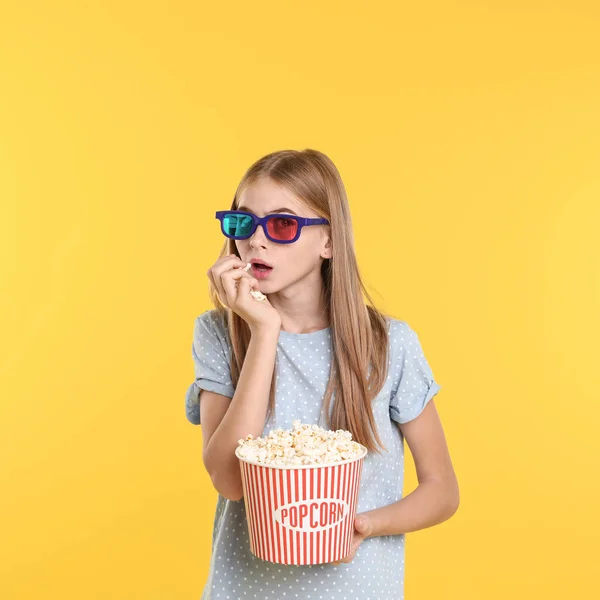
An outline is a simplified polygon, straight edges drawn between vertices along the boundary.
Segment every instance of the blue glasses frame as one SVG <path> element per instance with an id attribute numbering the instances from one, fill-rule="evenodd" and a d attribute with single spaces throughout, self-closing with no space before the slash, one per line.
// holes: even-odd
<path id="1" fill-rule="evenodd" d="M 216 218 L 219 219 L 222 233 L 227 237 L 231 239 L 247 239 L 253 235 L 258 225 L 262 225 L 266 237 L 273 242 L 287 244 L 297 241 L 303 227 L 307 226 L 323 224 L 329 224 L 328 220 L 324 218 L 306 218 L 288 214 L 271 214 L 264 217 L 259 217 L 250 212 L 231 210 L 225 211 L 216 211 Z M 299 224 L 294 238 L 287 240 L 276 239 L 271 236 L 268 231 L 267 222 L 273 218 L 283 218 L 294 220 Z M 224 228 L 224 218 L 230 214 L 237 215 L 243 215 L 252 219 L 252 226 L 250 231 L 247 235 L 239 236 L 229 235 Z"/>

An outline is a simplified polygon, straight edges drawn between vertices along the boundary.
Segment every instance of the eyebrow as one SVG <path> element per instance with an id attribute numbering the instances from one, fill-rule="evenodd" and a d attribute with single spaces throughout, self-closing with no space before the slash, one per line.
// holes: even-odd
<path id="1" fill-rule="evenodd" d="M 293 214 L 297 216 L 297 213 L 296 213 L 291 209 L 284 207 L 281 208 L 270 211 L 269 211 L 265 214 L 280 213 L 288 213 Z M 245 212 L 253 212 L 248 209 L 242 206 L 238 206 L 237 210 L 239 210 Z"/>

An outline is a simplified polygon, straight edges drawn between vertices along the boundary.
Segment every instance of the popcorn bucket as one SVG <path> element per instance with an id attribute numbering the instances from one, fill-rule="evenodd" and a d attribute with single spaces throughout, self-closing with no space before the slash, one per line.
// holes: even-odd
<path id="1" fill-rule="evenodd" d="M 313 565 L 341 560 L 349 553 L 354 530 L 354 521 L 362 470 L 367 448 L 363 446 L 362 456 L 328 465 L 308 465 L 268 466 L 240 457 L 236 448 L 236 455 L 240 461 L 245 506 L 247 518 L 251 553 L 264 560 L 285 565 Z"/>

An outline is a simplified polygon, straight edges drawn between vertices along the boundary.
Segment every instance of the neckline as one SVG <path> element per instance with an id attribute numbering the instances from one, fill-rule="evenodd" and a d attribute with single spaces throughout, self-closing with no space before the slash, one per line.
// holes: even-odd
<path id="1" fill-rule="evenodd" d="M 323 337 L 329 333 L 331 329 L 331 325 L 326 328 L 306 333 L 298 333 L 288 332 L 280 329 L 279 336 L 280 334 L 280 338 L 286 339 L 299 340 L 318 338 Z"/>

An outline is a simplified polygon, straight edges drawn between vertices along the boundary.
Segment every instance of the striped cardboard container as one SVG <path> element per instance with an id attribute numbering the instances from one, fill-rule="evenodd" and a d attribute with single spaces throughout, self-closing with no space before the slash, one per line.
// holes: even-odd
<path id="1" fill-rule="evenodd" d="M 367 448 L 362 445 L 363 451 L 360 457 L 328 465 L 267 466 L 240 457 L 236 451 L 240 464 L 251 552 L 263 560 L 288 565 L 312 565 L 342 560 L 349 552 L 353 535 L 359 487 Z"/>

